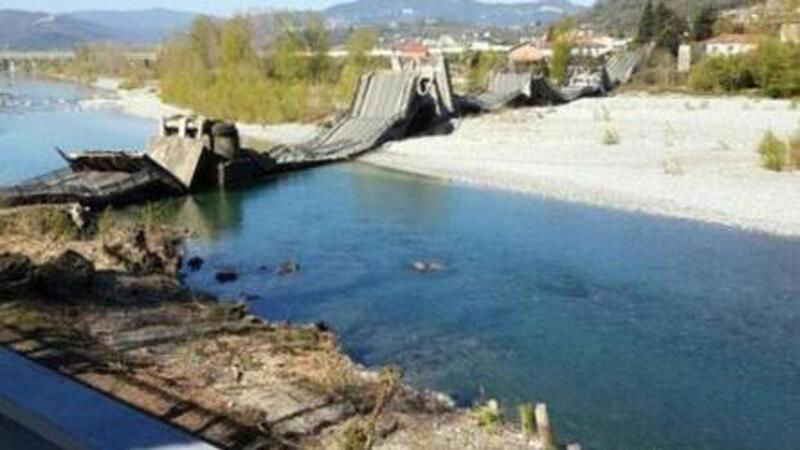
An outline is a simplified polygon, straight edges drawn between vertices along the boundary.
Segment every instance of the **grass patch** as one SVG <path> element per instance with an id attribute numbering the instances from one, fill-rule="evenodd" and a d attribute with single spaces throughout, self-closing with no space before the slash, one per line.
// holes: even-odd
<path id="1" fill-rule="evenodd" d="M 685 173 L 683 166 L 681 162 L 678 158 L 670 158 L 662 161 L 662 167 L 664 174 L 673 176 L 677 176 L 684 175 Z"/>
<path id="2" fill-rule="evenodd" d="M 621 138 L 619 134 L 616 129 L 612 126 L 608 126 L 605 130 L 602 139 L 602 144 L 608 146 L 619 145 L 621 142 Z"/>
<path id="3" fill-rule="evenodd" d="M 80 232 L 65 209 L 56 207 L 34 207 L 11 212 L 0 216 L 0 231 L 4 234 L 18 234 L 51 240 L 59 242 L 80 238 Z"/>
<path id="4" fill-rule="evenodd" d="M 763 135 L 757 150 L 761 158 L 762 167 L 774 171 L 782 171 L 789 165 L 788 157 L 789 153 L 787 144 L 770 130 Z"/>
<path id="5" fill-rule="evenodd" d="M 519 407 L 519 413 L 520 421 L 523 433 L 524 436 L 529 439 L 536 433 L 536 428 L 534 407 L 533 404 L 527 403 L 529 404 L 524 404 Z"/>
<path id="6" fill-rule="evenodd" d="M 471 412 L 472 417 L 476 420 L 479 427 L 485 430 L 492 431 L 497 429 L 503 422 L 503 416 L 499 404 L 496 400 L 490 400 L 485 404 L 476 406 Z"/>

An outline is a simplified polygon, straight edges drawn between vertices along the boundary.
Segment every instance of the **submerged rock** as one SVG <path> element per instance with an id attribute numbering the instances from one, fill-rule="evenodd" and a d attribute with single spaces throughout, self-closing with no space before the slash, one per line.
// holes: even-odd
<path id="1" fill-rule="evenodd" d="M 299 264 L 293 261 L 286 261 L 279 266 L 276 273 L 280 276 L 288 276 L 296 274 L 302 269 Z"/>
<path id="2" fill-rule="evenodd" d="M 0 255 L 0 291 L 6 291 L 16 289 L 27 286 L 33 280 L 34 271 L 34 267 L 32 262 L 26 255 L 5 253 Z"/>
<path id="3" fill-rule="evenodd" d="M 237 281 L 239 277 L 238 273 L 230 269 L 224 269 L 216 272 L 215 279 L 221 284 L 225 284 L 232 283 Z"/>

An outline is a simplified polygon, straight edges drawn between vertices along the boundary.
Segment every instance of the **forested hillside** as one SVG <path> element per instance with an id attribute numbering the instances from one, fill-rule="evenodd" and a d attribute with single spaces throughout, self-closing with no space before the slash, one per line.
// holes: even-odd
<path id="1" fill-rule="evenodd" d="M 598 0 L 594 7 L 584 17 L 589 21 L 609 30 L 631 32 L 636 29 L 647 0 Z M 695 14 L 706 5 L 712 5 L 722 8 L 729 8 L 758 2 L 756 0 L 663 0 L 664 4 L 680 14 L 687 17 Z"/>

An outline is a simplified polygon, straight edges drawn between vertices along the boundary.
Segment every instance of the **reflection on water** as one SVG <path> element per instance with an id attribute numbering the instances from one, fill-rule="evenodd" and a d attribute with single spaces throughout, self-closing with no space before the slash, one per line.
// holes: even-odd
<path id="1" fill-rule="evenodd" d="M 233 299 L 254 298 L 253 309 L 269 319 L 330 322 L 341 334 L 345 349 L 366 364 L 400 363 L 412 382 L 449 392 L 466 404 L 483 392 L 511 407 L 526 400 L 548 402 L 561 435 L 599 449 L 750 449 L 795 448 L 800 440 L 800 344 L 799 240 L 780 239 L 682 221 L 615 212 L 506 193 L 463 188 L 349 164 L 304 172 L 242 191 L 216 192 L 162 202 L 159 208 L 171 222 L 197 230 L 198 238 L 190 243 L 190 254 L 203 256 L 208 262 L 201 272 L 186 274 L 189 285 Z M 22 116 L 11 115 L 0 123 L 0 184 L 61 165 L 50 149 L 53 145 L 125 148 L 142 143 L 154 124 L 103 111 L 72 113 L 59 110 Z M 420 275 L 408 267 L 415 260 L 441 260 L 448 268 L 441 273 Z M 215 270 L 232 266 L 241 274 L 239 283 L 221 286 L 214 281 Z M 297 260 L 303 269 L 296 277 L 278 277 L 273 269 L 284 260 Z M 34 85 L 28 91 L 52 89 L 57 96 L 69 95 L 69 88 Z"/>

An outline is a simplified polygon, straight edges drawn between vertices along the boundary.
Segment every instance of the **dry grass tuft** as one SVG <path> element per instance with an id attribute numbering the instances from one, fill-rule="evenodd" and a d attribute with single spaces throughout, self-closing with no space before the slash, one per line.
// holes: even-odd
<path id="1" fill-rule="evenodd" d="M 605 129 L 602 140 L 602 144 L 608 146 L 619 145 L 621 142 L 621 138 L 618 132 L 613 126 L 610 125 Z"/>

